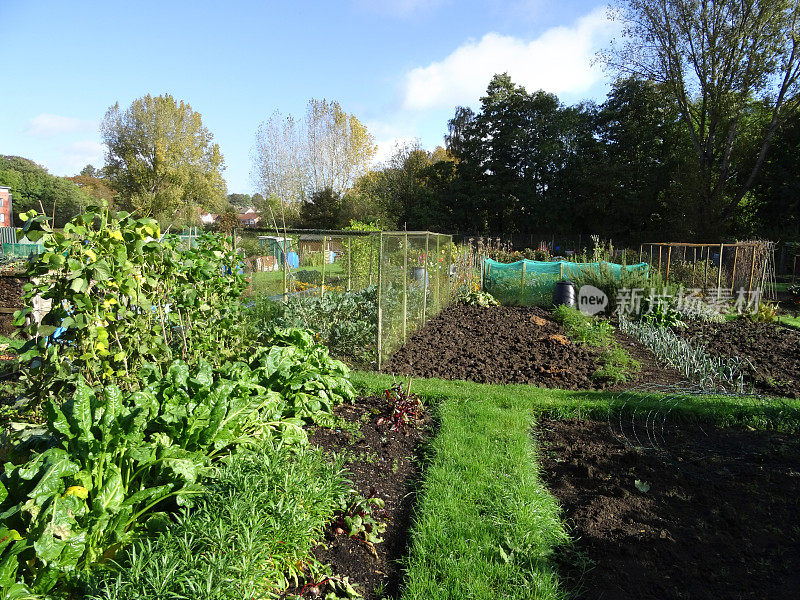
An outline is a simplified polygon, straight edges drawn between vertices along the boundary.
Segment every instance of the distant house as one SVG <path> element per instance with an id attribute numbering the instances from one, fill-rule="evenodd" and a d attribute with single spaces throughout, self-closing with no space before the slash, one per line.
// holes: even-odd
<path id="1" fill-rule="evenodd" d="M 237 217 L 241 226 L 244 227 L 256 227 L 259 223 L 260 217 L 255 208 L 251 207 L 242 212 L 238 213 Z"/>
<path id="2" fill-rule="evenodd" d="M 12 202 L 10 188 L 5 186 L 0 186 L 0 227 L 13 227 L 12 212 Z"/>
<path id="3" fill-rule="evenodd" d="M 214 214 L 206 213 L 201 213 L 199 218 L 202 224 L 206 225 L 210 225 L 216 222 L 218 215 Z"/>

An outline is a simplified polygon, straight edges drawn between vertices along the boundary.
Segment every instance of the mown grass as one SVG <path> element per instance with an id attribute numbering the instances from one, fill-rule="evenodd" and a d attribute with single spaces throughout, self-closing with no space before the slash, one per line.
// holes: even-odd
<path id="1" fill-rule="evenodd" d="M 778 319 L 781 324 L 791 328 L 800 330 L 800 317 L 794 317 L 787 315 L 781 315 Z"/>
<path id="2" fill-rule="evenodd" d="M 669 418 L 675 421 L 703 422 L 722 427 L 739 426 L 794 432 L 800 431 L 800 401 L 788 399 L 765 399 L 731 396 L 689 395 L 673 398 L 665 405 L 666 394 L 639 392 L 626 392 L 624 398 L 618 393 L 595 391 L 578 391 L 540 388 L 523 384 L 502 385 L 432 379 L 415 379 L 412 383 L 412 391 L 417 394 L 427 403 L 436 403 L 447 399 L 463 402 L 474 401 L 491 402 L 499 405 L 509 402 L 530 408 L 534 413 L 545 413 L 555 418 L 573 418 L 579 416 L 598 419 L 608 418 L 610 412 L 615 417 L 621 412 L 634 410 L 643 414 L 654 411 L 669 410 Z M 391 375 L 363 372 L 352 372 L 351 381 L 361 393 L 378 394 L 391 385 L 394 379 Z"/>
<path id="3" fill-rule="evenodd" d="M 559 589 L 557 573 L 551 558 L 555 548 L 568 542 L 568 536 L 561 521 L 559 504 L 542 483 L 530 434 L 533 423 L 533 411 L 524 398 L 509 396 L 502 400 L 487 395 L 467 400 L 457 397 L 438 403 L 439 432 L 430 445 L 431 461 L 425 470 L 420 499 L 411 535 L 411 544 L 402 599 L 407 600 L 527 598 L 555 599 L 565 596 Z"/>

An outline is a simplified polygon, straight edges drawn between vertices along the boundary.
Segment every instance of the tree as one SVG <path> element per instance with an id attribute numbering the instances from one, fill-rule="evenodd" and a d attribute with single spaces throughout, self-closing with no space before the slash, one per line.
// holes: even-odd
<path id="1" fill-rule="evenodd" d="M 305 202 L 300 209 L 300 221 L 303 227 L 314 229 L 340 229 L 348 223 L 342 219 L 342 198 L 338 193 L 330 188 L 325 188 L 313 194 L 309 201 Z"/>
<path id="2" fill-rule="evenodd" d="M 800 4 L 793 0 L 623 0 L 617 11 L 624 24 L 625 42 L 602 54 L 603 58 L 612 69 L 661 84 L 673 97 L 690 135 L 698 166 L 699 186 L 697 198 L 704 210 L 701 221 L 706 233 L 717 233 L 722 223 L 733 219 L 742 199 L 753 186 L 777 131 L 798 106 L 800 66 Z M 754 152 L 735 158 L 734 150 L 744 128 L 748 105 L 757 99 L 769 107 L 769 115 L 757 137 Z"/>
<path id="3" fill-rule="evenodd" d="M 97 169 L 91 164 L 87 164 L 80 172 L 79 175 L 82 176 L 94 178 L 102 178 L 102 171 Z"/>
<path id="4" fill-rule="evenodd" d="M 166 223 L 195 221 L 197 206 L 210 211 L 220 207 L 226 191 L 222 174 L 224 163 L 218 144 L 213 143 L 213 136 L 202 123 L 201 115 L 184 102 L 178 102 L 170 95 L 153 97 L 148 95 L 134 101 L 127 111 L 121 112 L 118 102 L 108 110 L 101 125 L 101 134 L 107 147 L 105 172 L 112 185 L 120 194 L 119 202 L 125 209 L 137 211 L 144 216 L 153 216 Z"/>
<path id="5" fill-rule="evenodd" d="M 342 197 L 366 171 L 377 149 L 373 137 L 356 117 L 343 111 L 338 103 L 311 99 L 308 104 L 304 121 L 298 121 L 291 115 L 284 116 L 278 110 L 258 128 L 253 156 L 253 169 L 251 174 L 255 183 L 265 198 L 275 197 L 279 199 L 283 208 L 290 213 L 297 210 L 305 201 L 318 191 L 328 189 Z"/>
<path id="6" fill-rule="evenodd" d="M 25 158 L 14 156 L 0 156 L 0 184 L 11 188 L 14 214 L 18 215 L 29 210 L 35 210 L 53 219 L 55 227 L 61 227 L 74 216 L 82 211 L 93 202 L 92 196 L 67 178 L 53 176 L 43 167 Z"/>

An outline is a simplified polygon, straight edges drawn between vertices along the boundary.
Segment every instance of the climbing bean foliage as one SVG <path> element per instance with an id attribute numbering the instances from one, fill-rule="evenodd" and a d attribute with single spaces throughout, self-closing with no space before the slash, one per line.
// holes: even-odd
<path id="1" fill-rule="evenodd" d="M 31 366 L 25 374 L 29 389 L 40 399 L 57 399 L 70 395 L 79 376 L 90 385 L 116 383 L 125 391 L 138 388 L 138 372 L 143 364 L 165 365 L 177 357 L 192 363 L 205 356 L 217 362 L 233 357 L 242 339 L 238 300 L 247 283 L 235 267 L 235 258 L 219 237 L 202 235 L 190 249 L 176 236 L 162 236 L 156 220 L 136 218 L 123 212 L 111 217 L 107 208 L 91 208 L 68 223 L 60 233 L 51 229 L 45 218 L 32 212 L 22 215 L 26 237 L 41 242 L 46 250 L 28 268 L 33 280 L 25 287 L 25 308 L 15 313 L 15 321 L 31 339 L 22 349 L 20 359 Z M 37 312 L 34 302 L 42 306 Z"/>

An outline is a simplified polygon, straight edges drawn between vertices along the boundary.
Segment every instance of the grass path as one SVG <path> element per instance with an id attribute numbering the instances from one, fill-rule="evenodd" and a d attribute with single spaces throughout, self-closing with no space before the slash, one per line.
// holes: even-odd
<path id="1" fill-rule="evenodd" d="M 487 398 L 470 401 L 450 399 L 438 404 L 439 432 L 430 445 L 431 462 L 425 471 L 417 513 L 411 534 L 412 540 L 403 595 L 403 600 L 474 599 L 554 599 L 563 597 L 551 556 L 555 547 L 569 540 L 559 516 L 560 507 L 541 482 L 531 436 L 533 413 L 526 401 L 512 398 L 500 403 Z"/>

